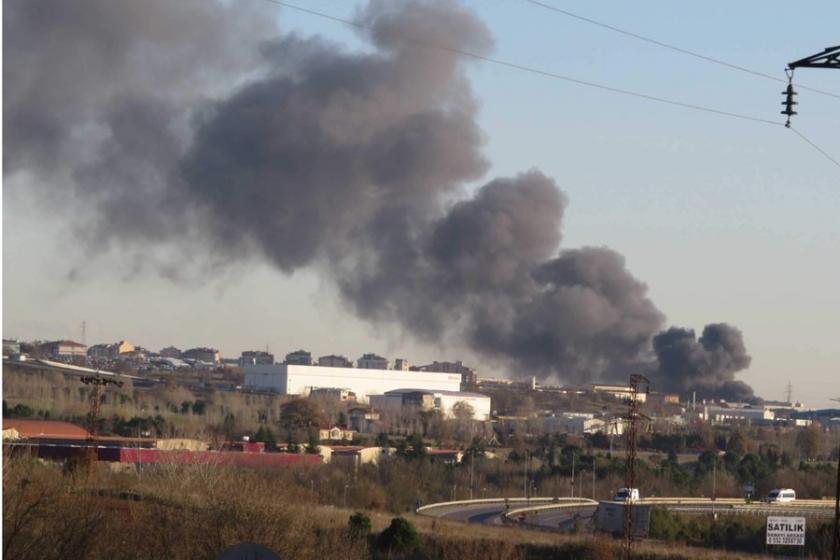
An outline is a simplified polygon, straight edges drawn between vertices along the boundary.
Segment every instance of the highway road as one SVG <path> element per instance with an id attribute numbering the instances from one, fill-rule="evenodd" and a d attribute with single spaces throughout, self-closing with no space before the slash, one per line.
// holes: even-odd
<path id="1" fill-rule="evenodd" d="M 507 500 L 481 500 L 450 502 L 429 505 L 418 509 L 419 514 L 472 523 L 479 523 L 499 525 L 505 523 L 519 523 L 536 528 L 559 531 L 570 531 L 577 522 L 588 523 L 594 516 L 598 506 L 592 500 L 563 498 L 558 502 L 550 498 L 533 499 L 529 502 L 519 498 Z M 713 511 L 722 515 L 779 515 L 802 516 L 812 518 L 829 518 L 833 516 L 833 500 L 799 500 L 793 503 L 778 504 L 758 503 L 747 504 L 738 499 L 720 499 L 713 503 L 709 498 L 654 498 L 637 501 L 638 506 L 662 507 L 675 512 L 691 514 L 707 514 Z"/>
<path id="2" fill-rule="evenodd" d="M 440 518 L 472 523 L 479 523 L 495 525 L 500 525 L 504 522 L 502 517 L 505 513 L 523 508 L 554 505 L 558 507 L 530 516 L 528 523 L 543 528 L 558 529 L 571 528 L 576 515 L 583 516 L 590 516 L 594 514 L 596 506 L 592 500 L 561 498 L 559 503 L 554 503 L 555 499 L 551 498 L 537 498 L 527 501 L 521 498 L 511 498 L 507 502 L 503 499 L 450 502 L 429 505 L 418 509 L 417 513 Z"/>

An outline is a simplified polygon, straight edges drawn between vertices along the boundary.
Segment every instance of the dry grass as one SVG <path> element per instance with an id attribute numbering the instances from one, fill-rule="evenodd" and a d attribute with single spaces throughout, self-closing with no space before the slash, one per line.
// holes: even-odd
<path id="1" fill-rule="evenodd" d="M 408 514 L 422 536 L 421 548 L 404 555 L 378 553 L 371 539 L 353 539 L 347 528 L 347 520 L 354 510 L 315 505 L 315 495 L 299 483 L 301 472 L 237 469 L 215 466 L 164 466 L 136 472 L 109 472 L 106 465 L 100 465 L 91 473 L 62 474 L 61 467 L 26 456 L 4 457 L 3 482 L 3 509 L 4 557 L 24 560 L 78 558 L 95 560 L 134 559 L 212 559 L 226 548 L 242 542 L 256 542 L 269 547 L 286 558 L 298 560 L 405 558 L 419 559 L 472 560 L 611 559 L 619 555 L 618 543 L 609 538 L 563 535 L 511 527 L 474 526 Z M 651 559 L 735 559 L 739 555 L 646 544 L 637 547 L 637 557 Z M 389 525 L 392 516 L 384 513 L 370 513 L 374 534 Z"/>

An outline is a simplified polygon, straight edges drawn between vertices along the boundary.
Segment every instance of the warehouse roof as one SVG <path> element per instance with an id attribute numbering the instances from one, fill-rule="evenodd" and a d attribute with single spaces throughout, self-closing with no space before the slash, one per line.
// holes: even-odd
<path id="1" fill-rule="evenodd" d="M 4 430 L 12 428 L 16 430 L 21 438 L 86 438 L 90 435 L 88 431 L 83 428 L 67 422 L 47 420 L 11 419 L 3 419 L 2 425 Z"/>

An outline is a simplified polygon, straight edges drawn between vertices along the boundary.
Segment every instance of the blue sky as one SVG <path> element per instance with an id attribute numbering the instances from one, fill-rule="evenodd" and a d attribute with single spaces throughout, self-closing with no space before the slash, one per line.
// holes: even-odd
<path id="1" fill-rule="evenodd" d="M 651 296 L 671 324 L 699 329 L 708 322 L 727 321 L 742 329 L 754 362 L 741 377 L 766 398 L 781 398 L 790 379 L 796 397 L 821 406 L 840 394 L 840 291 L 840 219 L 840 170 L 784 127 L 744 121 L 617 95 L 486 63 L 475 63 L 469 68 L 492 167 L 487 177 L 537 168 L 554 177 L 571 199 L 564 226 L 564 246 L 607 245 L 625 254 L 630 270 L 650 286 Z M 63 233 L 67 217 L 36 221 L 42 210 L 35 202 L 7 189 L 4 216 L 4 335 L 78 338 L 81 320 L 88 320 L 89 342 L 125 338 L 146 346 L 213 344 L 229 355 L 268 344 L 280 354 L 303 346 L 318 354 L 342 352 L 354 357 L 369 350 L 419 361 L 436 358 L 470 358 L 456 345 L 432 349 L 352 319 L 313 271 L 290 277 L 258 265 L 197 287 L 175 286 L 153 276 L 125 280 L 103 259 L 77 283 L 65 281 L 72 252 Z M 468 1 L 491 30 L 497 42 L 493 57 L 608 85 L 780 122 L 783 85 L 688 57 L 575 20 L 519 0 Z M 593 2 L 545 0 L 564 9 L 653 38 L 780 77 L 786 62 L 840 43 L 840 3 L 812 2 L 807 11 L 782 2 Z M 840 100 L 800 90 L 796 128 L 840 159 Z M 341 24 L 277 7 L 281 29 L 325 36 L 354 48 L 364 48 L 352 31 Z M 795 82 L 840 94 L 840 71 L 799 70 Z M 358 4 L 339 0 L 297 0 L 302 6 L 350 18 Z M 480 364 L 485 371 L 494 371 L 494 364 Z"/>

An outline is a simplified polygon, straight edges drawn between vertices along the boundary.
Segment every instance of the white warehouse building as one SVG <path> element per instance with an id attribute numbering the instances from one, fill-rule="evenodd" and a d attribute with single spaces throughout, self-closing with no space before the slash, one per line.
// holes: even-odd
<path id="1" fill-rule="evenodd" d="M 371 395 L 370 400 L 371 406 L 376 409 L 395 408 L 405 406 L 417 406 L 424 409 L 431 409 L 440 410 L 445 418 L 453 418 L 455 404 L 464 403 L 470 406 L 473 412 L 473 419 L 480 421 L 489 420 L 491 412 L 491 397 L 477 393 L 442 390 L 433 390 L 414 388 L 401 388 L 389 391 L 382 395 Z"/>
<path id="2" fill-rule="evenodd" d="M 308 396 L 312 389 L 344 389 L 354 392 L 358 401 L 367 401 L 370 395 L 380 395 L 389 391 L 409 386 L 436 391 L 460 391 L 461 374 L 418 371 L 408 371 L 335 367 L 327 367 L 281 364 L 254 364 L 244 366 L 244 386 L 250 389 L 276 392 L 282 394 Z"/>

